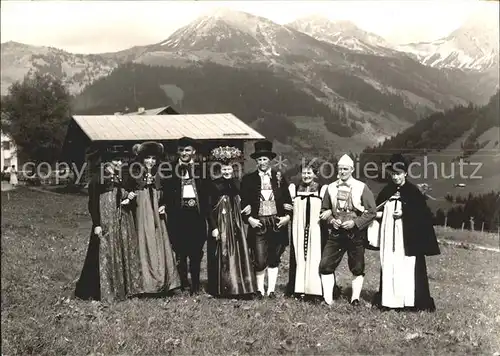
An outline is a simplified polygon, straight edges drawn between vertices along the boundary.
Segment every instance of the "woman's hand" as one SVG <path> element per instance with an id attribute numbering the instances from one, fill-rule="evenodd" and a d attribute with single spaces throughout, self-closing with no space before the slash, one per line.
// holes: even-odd
<path id="1" fill-rule="evenodd" d="M 128 205 L 130 203 L 130 199 L 128 198 L 124 199 L 123 201 L 121 201 L 120 205 Z"/>
<path id="2" fill-rule="evenodd" d="M 280 228 L 286 225 L 290 221 L 290 217 L 291 216 L 287 215 L 283 217 L 281 217 L 279 218 L 279 222 L 277 223 L 277 227 Z"/>
<path id="3" fill-rule="evenodd" d="M 332 216 L 332 212 L 331 210 L 327 210 L 323 212 L 320 215 L 320 219 L 322 220 L 326 220 Z"/>
<path id="4" fill-rule="evenodd" d="M 98 237 L 102 237 L 102 227 L 100 226 L 95 226 L 94 229 L 94 234 L 98 236 Z"/>
<path id="5" fill-rule="evenodd" d="M 165 214 L 165 206 L 163 205 L 159 207 L 159 214 L 161 215 Z"/>
<path id="6" fill-rule="evenodd" d="M 127 199 L 132 200 L 137 196 L 134 192 L 130 192 L 129 194 L 128 192 Z"/>
<path id="7" fill-rule="evenodd" d="M 220 238 L 219 230 L 216 228 L 212 230 L 212 237 L 213 237 L 217 240 L 221 239 Z"/>
<path id="8" fill-rule="evenodd" d="M 400 210 L 398 210 L 393 213 L 393 217 L 394 219 L 398 219 L 402 217 L 402 211 Z"/>
<path id="9" fill-rule="evenodd" d="M 379 219 L 381 219 L 383 217 L 383 213 L 382 211 L 378 211 L 376 214 L 376 218 Z"/>
<path id="10" fill-rule="evenodd" d="M 293 211 L 293 205 L 291 204 L 285 203 L 284 205 L 284 209 L 289 211 Z"/>
<path id="11" fill-rule="evenodd" d="M 240 212 L 243 214 L 249 215 L 251 212 L 251 207 L 252 206 L 248 205 Z"/>

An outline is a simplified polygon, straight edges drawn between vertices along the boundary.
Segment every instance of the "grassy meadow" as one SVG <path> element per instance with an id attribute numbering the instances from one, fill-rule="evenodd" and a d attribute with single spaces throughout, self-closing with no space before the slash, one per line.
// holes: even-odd
<path id="1" fill-rule="evenodd" d="M 287 252 L 284 257 L 280 271 L 278 296 L 276 300 L 242 301 L 212 298 L 205 294 L 197 297 L 179 293 L 168 299 L 137 299 L 115 304 L 79 301 L 71 297 L 84 260 L 90 231 L 90 218 L 87 212 L 86 196 L 46 194 L 21 187 L 14 191 L 2 192 L 1 289 L 2 355 L 155 355 L 166 354 L 185 355 L 298 354 L 302 355 L 375 354 L 411 354 L 416 355 L 475 354 L 500 355 L 500 292 L 499 253 L 442 246 L 442 255 L 427 259 L 432 293 L 437 305 L 436 313 L 413 313 L 381 312 L 370 307 L 369 301 L 378 287 L 378 252 L 367 251 L 367 269 L 361 306 L 355 309 L 349 305 L 351 276 L 348 272 L 346 256 L 337 275 L 343 293 L 332 307 L 285 298 L 283 292 L 288 273 Z"/>

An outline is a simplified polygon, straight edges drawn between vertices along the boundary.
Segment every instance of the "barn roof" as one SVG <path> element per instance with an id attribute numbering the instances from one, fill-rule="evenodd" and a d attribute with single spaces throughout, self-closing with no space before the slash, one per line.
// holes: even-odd
<path id="1" fill-rule="evenodd" d="M 74 120 L 91 141 L 113 141 L 142 140 L 175 140 L 187 136 L 197 139 L 240 139 L 251 140 L 264 138 L 263 136 L 244 123 L 233 114 L 227 113 L 223 114 L 203 114 L 181 115 L 111 115 L 73 116 Z"/>
<path id="2" fill-rule="evenodd" d="M 166 110 L 170 113 L 174 113 L 178 114 L 178 112 L 170 106 L 164 106 L 164 107 L 149 109 L 145 110 L 142 112 L 137 111 L 137 112 L 126 113 L 125 115 L 139 115 L 144 116 L 153 115 L 157 115 L 161 113 Z"/>

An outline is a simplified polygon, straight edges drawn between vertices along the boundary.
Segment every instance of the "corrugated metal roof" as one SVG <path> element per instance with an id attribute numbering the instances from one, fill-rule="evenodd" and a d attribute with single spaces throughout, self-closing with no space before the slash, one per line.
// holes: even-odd
<path id="1" fill-rule="evenodd" d="M 73 116 L 74 120 L 84 132 L 92 141 L 127 140 L 174 140 L 186 136 L 198 139 L 246 139 L 251 140 L 265 138 L 263 136 L 244 123 L 233 114 L 226 113 L 224 114 L 169 115 L 119 115 Z"/>

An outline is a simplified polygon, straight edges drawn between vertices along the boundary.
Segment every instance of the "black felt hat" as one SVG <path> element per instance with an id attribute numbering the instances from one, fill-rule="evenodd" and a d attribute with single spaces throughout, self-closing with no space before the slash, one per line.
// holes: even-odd
<path id="1" fill-rule="evenodd" d="M 254 143 L 254 151 L 255 152 L 250 155 L 251 158 L 256 159 L 263 156 L 267 157 L 271 159 L 275 158 L 277 154 L 276 153 L 272 151 L 273 147 L 273 143 L 267 140 L 260 140 Z"/>
<path id="2" fill-rule="evenodd" d="M 387 166 L 387 170 L 392 173 L 395 173 L 408 172 L 409 164 L 409 163 L 408 159 L 404 157 L 401 153 L 397 153 L 392 155 L 389 161 L 389 165 Z"/>
<path id="3" fill-rule="evenodd" d="M 178 140 L 177 145 L 179 147 L 185 147 L 190 146 L 194 148 L 195 149 L 197 149 L 199 145 L 197 141 L 194 139 L 190 137 L 183 137 Z"/>
<path id="4" fill-rule="evenodd" d="M 134 145 L 132 149 L 135 154 L 139 157 L 144 157 L 151 156 L 160 157 L 163 155 L 164 151 L 164 146 L 160 143 L 152 141 L 148 141 L 146 142 L 142 142 L 144 143 Z"/>

